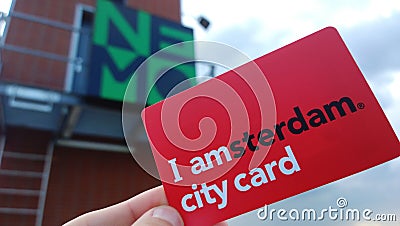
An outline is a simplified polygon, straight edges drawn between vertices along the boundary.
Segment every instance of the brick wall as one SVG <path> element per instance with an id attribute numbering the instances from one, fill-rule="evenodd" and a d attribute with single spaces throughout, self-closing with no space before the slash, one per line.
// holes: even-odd
<path id="1" fill-rule="evenodd" d="M 120 201 L 160 183 L 145 173 L 134 161 L 130 154 L 81 150 L 68 148 L 56 147 L 52 164 L 46 200 L 43 225 L 58 225 L 84 212 Z M 8 50 L 2 50 L 2 57 L 3 68 L 0 77 L 0 82 L 5 81 L 20 84 L 58 90 L 63 90 L 66 72 L 67 63 L 35 56 L 23 54 Z M 71 32 L 46 25 L 30 22 L 20 19 L 12 18 L 7 36 L 6 44 L 44 51 L 54 54 L 68 56 L 71 36 Z M 95 0 L 16 0 L 15 11 L 45 18 L 69 24 L 73 23 L 76 4 L 80 3 L 95 6 Z M 44 160 L 28 160 L 15 158 L 11 156 L 3 157 L 0 166 L 0 189 L 39 190 L 41 185 L 41 179 L 36 177 L 9 176 L 10 172 L 17 171 L 42 172 Z M 29 154 L 42 155 L 46 154 L 47 146 L 53 135 L 40 131 L 23 128 L 7 129 L 7 135 L 6 150 L 21 155 Z M 148 11 L 152 14 L 180 22 L 180 0 L 130 0 L 126 3 L 131 7 Z M 8 195 L 0 194 L 0 208 L 21 208 L 34 210 L 38 204 L 38 195 Z M 35 215 L 31 213 L 27 214 L 7 214 L 0 211 L 0 225 L 34 225 Z"/>
<path id="2" fill-rule="evenodd" d="M 18 53 L 8 50 L 3 50 L 2 58 L 3 64 L 3 68 L 0 79 L 5 81 L 27 85 L 58 90 L 63 90 L 65 80 L 67 64 L 66 62 Z M 67 57 L 68 56 L 71 37 L 71 32 L 57 28 L 16 18 L 12 18 L 6 40 L 6 44 L 32 49 L 39 50 Z M 86 5 L 95 6 L 96 0 L 16 0 L 15 11 L 45 18 L 73 25 L 76 4 L 81 3 Z M 180 0 L 128 0 L 127 5 L 134 8 L 144 10 L 156 15 L 178 22 L 180 22 Z"/>
<path id="3" fill-rule="evenodd" d="M 127 199 L 140 192 L 152 187 L 159 185 L 159 181 L 153 178 L 140 168 L 129 153 L 125 153 L 105 152 L 56 147 L 53 157 L 52 165 L 48 189 L 43 222 L 44 226 L 60 225 L 73 218 L 86 212 L 108 206 Z"/>

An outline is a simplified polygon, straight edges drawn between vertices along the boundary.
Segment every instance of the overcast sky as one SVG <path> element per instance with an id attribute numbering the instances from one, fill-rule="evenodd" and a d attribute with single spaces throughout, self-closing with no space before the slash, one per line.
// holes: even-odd
<path id="1" fill-rule="evenodd" d="M 299 0 L 295 1 L 283 0 L 276 1 L 266 0 L 248 0 L 244 1 L 220 0 L 182 0 L 183 21 L 184 25 L 195 28 L 195 39 L 200 40 L 206 40 L 223 42 L 241 50 L 252 58 L 256 58 L 294 41 L 327 26 L 333 26 L 338 29 L 382 106 L 398 136 L 400 135 L 400 0 Z M 330 206 L 336 207 L 335 201 L 341 196 L 347 199 L 349 208 L 371 209 L 376 213 L 396 213 L 398 221 L 394 223 L 364 222 L 335 222 L 331 221 L 295 223 L 302 225 L 341 225 L 362 226 L 399 225 L 400 219 L 400 157 L 390 162 L 311 191 L 302 194 L 271 205 L 270 208 L 289 210 L 293 208 L 313 208 L 321 210 Z M 255 212 L 251 212 L 230 221 L 230 225 L 293 225 L 293 221 L 258 221 Z M 203 15 L 211 21 L 211 25 L 208 31 L 204 31 L 192 17 Z"/>
<path id="2" fill-rule="evenodd" d="M 338 29 L 368 81 L 384 110 L 398 136 L 400 132 L 400 0 L 281 0 L 277 1 L 263 0 L 230 1 L 226 0 L 182 0 L 183 24 L 195 28 L 195 39 L 200 40 L 206 40 L 223 42 L 241 50 L 252 58 L 258 57 L 327 26 L 333 26 Z M 326 221 L 314 223 L 314 225 L 343 225 L 362 226 L 399 225 L 400 219 L 400 158 L 390 162 L 330 184 L 282 201 L 269 206 L 276 209 L 309 208 L 322 209 L 331 206 L 335 207 L 336 198 L 343 197 L 347 199 L 350 208 L 371 209 L 376 213 L 397 213 L 397 223 L 362 222 L 338 222 Z M 286 222 L 278 221 L 258 221 L 254 211 L 229 221 L 231 225 L 294 225 L 291 221 Z M 198 26 L 193 18 L 202 14 L 212 22 L 209 30 L 205 31 Z M 5 11 L 8 0 L 0 0 L 0 11 Z M 298 223 L 304 225 L 313 225 L 311 222 Z"/>

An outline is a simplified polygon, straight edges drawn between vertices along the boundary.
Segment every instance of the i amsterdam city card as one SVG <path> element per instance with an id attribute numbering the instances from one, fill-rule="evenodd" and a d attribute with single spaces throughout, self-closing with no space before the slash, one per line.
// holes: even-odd
<path id="1" fill-rule="evenodd" d="M 170 205 L 176 208 L 181 214 L 186 225 L 210 225 L 329 183 L 391 160 L 400 155 L 399 141 L 367 83 L 336 29 L 328 27 L 228 72 L 144 109 L 142 116 L 159 173 Z M 262 76 L 253 69 L 254 63 L 260 68 Z"/>

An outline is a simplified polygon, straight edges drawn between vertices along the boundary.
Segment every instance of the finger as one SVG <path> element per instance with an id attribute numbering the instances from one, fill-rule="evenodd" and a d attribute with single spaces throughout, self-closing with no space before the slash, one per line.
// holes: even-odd
<path id="1" fill-rule="evenodd" d="M 103 226 L 112 225 L 131 225 L 142 215 L 151 208 L 162 205 L 168 205 L 167 200 L 162 186 L 160 186 L 144 192 L 130 199 L 112 206 L 85 214 L 65 224 L 64 226 L 88 226 L 105 225 Z"/>
<path id="2" fill-rule="evenodd" d="M 214 225 L 215 226 L 228 226 L 228 223 L 224 221 L 225 222 L 221 222 Z"/>
<path id="3" fill-rule="evenodd" d="M 160 206 L 152 209 L 147 212 L 138 219 L 132 226 L 150 226 L 148 225 L 155 226 L 184 226 L 183 221 L 177 210 L 169 206 Z"/>

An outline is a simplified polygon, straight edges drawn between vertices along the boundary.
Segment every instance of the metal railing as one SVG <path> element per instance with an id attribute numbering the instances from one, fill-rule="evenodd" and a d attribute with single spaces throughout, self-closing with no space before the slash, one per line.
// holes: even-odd
<path id="1" fill-rule="evenodd" d="M 28 23 L 38 24 L 52 27 L 53 28 L 70 32 L 69 37 L 80 35 L 83 33 L 90 33 L 91 31 L 87 29 L 81 29 L 79 26 L 58 21 L 52 20 L 47 18 L 16 11 L 14 10 L 15 0 L 12 3 L 10 11 L 8 15 L 3 14 L 0 18 L 5 24 L 3 35 L 0 41 L 0 79 L 3 72 L 4 59 L 3 61 L 4 51 L 10 51 L 20 54 L 43 58 L 54 61 L 63 62 L 67 64 L 67 70 L 65 82 L 69 84 L 65 86 L 64 92 L 70 93 L 75 72 L 79 72 L 84 67 L 88 67 L 87 60 L 80 57 L 73 56 L 70 49 L 69 50 L 67 55 L 62 55 L 55 53 L 37 49 L 31 48 L 27 45 L 23 46 L 12 44 L 8 44 L 7 37 L 13 19 L 17 19 L 25 21 Z M 60 97 L 60 95 L 65 96 L 65 94 L 58 92 L 41 89 L 26 87 L 23 86 L 3 83 L 0 88 L 0 97 L 3 95 L 7 96 L 11 106 L 26 109 L 48 112 L 52 110 L 53 104 L 62 102 L 64 98 Z M 77 102 L 74 97 L 72 102 L 76 103 Z M 69 45 L 64 48 L 72 48 Z M 80 7 L 84 7 L 78 4 L 77 8 Z M 83 6 L 88 8 L 89 6 Z"/>
<path id="2" fill-rule="evenodd" d="M 65 23 L 48 19 L 48 18 L 41 17 L 20 12 L 10 11 L 10 13 L 2 18 L 5 23 L 4 34 L 3 32 L 2 40 L 0 43 L 0 48 L 3 49 L 17 52 L 30 55 L 41 57 L 63 62 L 82 63 L 82 60 L 78 60 L 77 58 L 69 58 L 71 57 L 61 55 L 39 50 L 31 49 L 30 48 L 6 44 L 7 35 L 10 24 L 12 18 L 16 18 L 21 19 L 27 21 L 49 26 L 60 29 L 72 32 L 81 33 L 88 32 L 87 30 Z"/>

